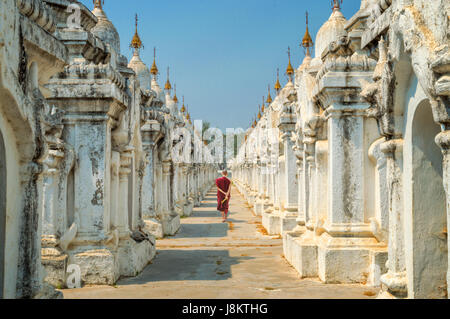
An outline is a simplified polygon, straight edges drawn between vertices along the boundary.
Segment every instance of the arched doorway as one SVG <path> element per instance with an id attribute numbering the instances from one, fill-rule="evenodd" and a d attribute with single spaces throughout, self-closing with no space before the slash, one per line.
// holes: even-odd
<path id="1" fill-rule="evenodd" d="M 431 106 L 428 100 L 423 100 L 417 107 L 415 111 L 412 124 L 411 169 L 411 198 L 405 200 L 411 200 L 412 211 L 405 214 L 413 214 L 407 219 L 406 236 L 406 261 L 409 274 L 408 287 L 408 295 L 412 298 L 441 298 L 446 296 L 447 252 L 447 240 L 445 235 L 446 223 L 446 198 L 443 183 L 442 156 L 441 150 L 434 141 L 436 135 L 440 132 L 440 128 L 433 120 Z"/>
<path id="2" fill-rule="evenodd" d="M 0 299 L 3 299 L 4 289 L 5 260 L 5 250 L 6 214 L 6 153 L 5 146 L 2 134 L 0 130 Z"/>

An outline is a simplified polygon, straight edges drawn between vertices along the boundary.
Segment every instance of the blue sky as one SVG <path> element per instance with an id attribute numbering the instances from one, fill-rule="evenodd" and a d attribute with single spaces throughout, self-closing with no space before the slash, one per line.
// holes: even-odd
<path id="1" fill-rule="evenodd" d="M 304 52 L 299 46 L 305 31 L 305 10 L 309 11 L 310 31 L 314 41 L 319 28 L 331 15 L 331 0 L 305 1 L 301 0 L 195 0 L 105 0 L 104 10 L 120 34 L 122 54 L 131 59 L 132 53 L 128 46 L 134 33 L 134 19 L 136 12 L 139 17 L 139 32 L 145 48 L 141 53 L 142 58 L 150 67 L 153 59 L 153 46 L 157 47 L 157 64 L 160 71 L 160 86 L 165 83 L 167 65 L 171 70 L 171 82 L 177 84 L 177 95 L 180 99 L 184 95 L 192 118 L 210 122 L 212 126 L 224 129 L 228 127 L 241 127 L 246 129 L 257 112 L 263 96 L 267 96 L 267 87 L 269 83 L 272 89 L 276 79 L 276 68 L 280 67 L 280 75 L 282 86 L 286 83 L 285 70 L 288 62 L 287 47 L 291 47 L 292 64 L 296 69 L 304 58 Z M 342 7 L 343 14 L 348 19 L 359 10 L 360 0 L 345 0 Z M 81 0 L 88 8 L 93 9 L 92 0 Z"/>

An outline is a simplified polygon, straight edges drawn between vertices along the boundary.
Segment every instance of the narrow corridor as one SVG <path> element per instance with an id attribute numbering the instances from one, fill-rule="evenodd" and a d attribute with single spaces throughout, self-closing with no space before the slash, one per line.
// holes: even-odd
<path id="1" fill-rule="evenodd" d="M 175 236 L 157 241 L 157 256 L 138 277 L 121 279 L 116 286 L 90 287 L 63 291 L 65 298 L 161 298 L 176 299 L 187 298 L 191 299 L 216 298 L 223 299 L 288 298 L 373 298 L 378 290 L 358 285 L 325 285 L 316 280 L 301 280 L 294 269 L 283 259 L 282 238 L 263 235 L 260 217 L 255 217 L 235 187 L 233 187 L 229 220 L 227 224 L 222 223 L 220 215 L 216 210 L 215 190 L 210 191 L 200 207 L 194 209 L 193 215 L 182 219 L 182 228 Z"/>

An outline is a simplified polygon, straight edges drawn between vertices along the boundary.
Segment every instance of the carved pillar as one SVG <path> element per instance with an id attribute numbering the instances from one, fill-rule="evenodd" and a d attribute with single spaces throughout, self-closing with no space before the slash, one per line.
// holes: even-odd
<path id="1" fill-rule="evenodd" d="M 388 265 L 388 273 L 381 277 L 382 287 L 383 291 L 396 297 L 403 298 L 407 296 L 407 286 L 406 271 L 404 249 L 404 233 L 403 180 L 403 139 L 394 139 L 381 144 L 381 151 L 386 155 L 387 161 L 387 181 L 389 197 L 389 228 Z"/>
<path id="2" fill-rule="evenodd" d="M 450 247 L 450 238 L 448 235 L 448 228 L 450 224 L 450 130 L 446 130 L 437 135 L 436 139 L 436 143 L 441 147 L 443 154 L 443 178 L 444 188 L 446 193 L 447 223 L 447 227 L 444 231 L 443 235 L 447 237 L 447 247 Z M 450 296 L 450 254 L 448 254 L 448 261 L 447 284 L 447 296 Z"/>
<path id="3" fill-rule="evenodd" d="M 42 264 L 46 270 L 46 276 L 45 281 L 55 287 L 65 287 L 65 274 L 67 263 L 67 256 L 60 247 L 60 240 L 63 235 L 62 231 L 66 231 L 66 225 L 61 224 L 67 220 L 63 217 L 65 210 L 60 211 L 58 196 L 61 180 L 60 176 L 61 172 L 60 168 L 60 163 L 64 157 L 64 153 L 58 150 L 50 150 L 47 155 L 43 163 L 45 168 L 40 178 L 42 179 L 42 215 L 41 254 Z"/>
<path id="4" fill-rule="evenodd" d="M 298 191 L 298 198 L 297 196 L 298 201 L 297 206 L 298 210 L 297 215 L 297 227 L 296 231 L 301 231 L 304 227 L 306 223 L 304 204 L 305 200 L 305 188 L 304 153 L 304 146 L 300 136 L 298 137 L 295 149 L 295 154 L 297 159 L 296 163 L 297 167 Z"/>
<path id="5" fill-rule="evenodd" d="M 328 202 L 329 190 L 327 186 L 328 184 L 328 154 L 328 150 L 329 148 L 327 140 L 318 140 L 315 144 L 315 157 L 314 188 L 312 194 L 314 198 L 313 201 L 314 201 L 315 229 L 316 233 L 319 234 L 321 233 L 323 224 L 327 218 L 328 210 Z"/>
<path id="6" fill-rule="evenodd" d="M 179 163 L 174 163 L 173 184 L 173 190 L 172 188 L 173 196 L 173 203 L 174 209 L 177 214 L 181 216 L 183 215 L 183 207 L 181 193 L 180 189 L 182 188 L 181 176 L 180 175 L 181 168 Z"/>
<path id="7" fill-rule="evenodd" d="M 60 180 L 60 174 L 59 163 L 64 157 L 64 153 L 58 150 L 50 150 L 48 155 L 44 163 L 46 167 L 42 175 L 43 182 L 42 201 L 42 243 L 43 247 L 56 247 L 59 243 L 59 232 L 61 228 L 59 224 L 59 218 L 58 214 L 60 214 L 56 206 L 57 205 L 58 191 L 58 184 Z"/>
<path id="8" fill-rule="evenodd" d="M 372 231 L 377 239 L 381 242 L 388 243 L 389 223 L 389 195 L 387 177 L 388 179 L 388 171 L 386 154 L 382 152 L 381 148 L 386 138 L 380 138 L 373 143 L 369 149 L 368 155 L 375 166 L 374 178 L 375 182 L 375 194 L 373 194 L 375 206 L 375 217 L 371 219 L 371 223 Z"/>
<path id="9" fill-rule="evenodd" d="M 296 162 L 296 158 L 293 149 L 292 132 L 294 128 L 294 123 L 290 127 L 284 126 L 283 129 L 282 141 L 284 145 L 284 155 L 285 161 L 283 179 L 283 186 L 281 189 L 285 195 L 283 196 L 284 202 L 284 213 L 288 215 L 296 216 L 298 211 L 298 186 Z"/>
<path id="10" fill-rule="evenodd" d="M 118 217 L 119 223 L 117 228 L 119 232 L 120 238 L 126 238 L 130 235 L 129 220 L 128 200 L 129 182 L 129 176 L 131 172 L 131 163 L 133 156 L 133 147 L 126 147 L 120 154 L 119 182 L 119 206 Z"/>
<path id="11" fill-rule="evenodd" d="M 171 215 L 170 214 L 169 194 L 170 190 L 170 180 L 171 166 L 171 162 L 169 161 L 163 161 L 162 164 L 162 186 L 161 197 L 162 205 L 163 219 L 167 216 Z"/>
<path id="12" fill-rule="evenodd" d="M 146 164 L 145 169 L 145 173 L 143 177 L 142 202 L 142 213 L 144 219 L 155 218 L 154 188 L 154 165 L 153 161 L 154 153 L 154 144 L 145 145 L 144 149 L 146 154 L 145 161 Z"/>
<path id="13" fill-rule="evenodd" d="M 119 178 L 120 162 L 120 153 L 116 151 L 112 151 L 111 156 L 111 196 L 110 211 L 111 229 L 118 229 L 120 224 L 119 215 L 120 217 L 119 210 L 119 201 L 120 197 L 119 186 L 120 182 Z"/>
<path id="14" fill-rule="evenodd" d="M 307 198 L 304 204 L 306 226 L 308 230 L 313 231 L 314 227 L 315 219 L 314 202 L 313 198 L 315 186 L 314 182 L 315 172 L 315 146 L 316 138 L 309 138 L 305 143 L 305 169 L 304 167 L 305 175 L 305 198 Z"/>

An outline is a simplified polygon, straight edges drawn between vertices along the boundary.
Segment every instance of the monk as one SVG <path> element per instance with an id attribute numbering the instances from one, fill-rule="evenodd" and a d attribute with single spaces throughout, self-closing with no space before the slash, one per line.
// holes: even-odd
<path id="1" fill-rule="evenodd" d="M 221 212 L 222 214 L 222 222 L 226 222 L 229 208 L 229 204 L 231 189 L 231 182 L 227 177 L 228 173 L 226 169 L 222 173 L 222 177 L 216 179 L 218 205 L 217 210 Z"/>

